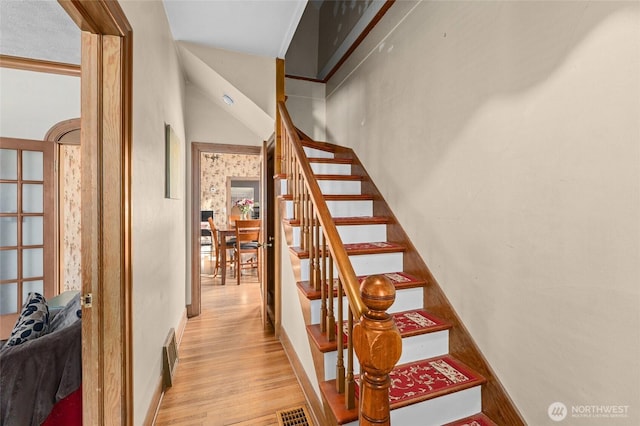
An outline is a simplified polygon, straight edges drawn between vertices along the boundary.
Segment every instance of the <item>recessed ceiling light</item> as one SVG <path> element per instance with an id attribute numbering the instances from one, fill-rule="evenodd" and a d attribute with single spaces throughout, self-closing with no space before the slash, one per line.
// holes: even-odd
<path id="1" fill-rule="evenodd" d="M 234 100 L 229 96 L 226 94 L 225 93 L 222 97 L 223 101 L 227 104 L 229 105 L 233 105 L 234 104 Z"/>

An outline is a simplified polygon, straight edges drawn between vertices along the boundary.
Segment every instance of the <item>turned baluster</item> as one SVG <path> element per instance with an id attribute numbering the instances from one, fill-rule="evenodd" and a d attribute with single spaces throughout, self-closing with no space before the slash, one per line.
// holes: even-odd
<path id="1" fill-rule="evenodd" d="M 347 368 L 345 382 L 345 408 L 349 410 L 355 408 L 355 388 L 354 365 L 354 350 L 353 327 L 353 314 L 350 305 L 348 309 L 347 332 Z"/>
<path id="2" fill-rule="evenodd" d="M 345 392 L 345 377 L 344 354 L 343 329 L 343 305 L 342 301 L 343 297 L 343 292 L 342 283 L 338 278 L 337 293 L 337 298 L 338 302 L 337 307 L 337 322 L 339 326 L 337 344 L 337 354 L 336 377 L 336 391 L 341 394 Z M 333 282 L 333 259 L 330 255 L 329 260 L 330 281 Z"/>
<path id="3" fill-rule="evenodd" d="M 386 311 L 393 303 L 395 299 L 395 289 L 392 283 L 385 277 L 381 275 L 376 275 L 366 278 L 360 287 L 362 300 L 369 310 L 360 319 L 353 331 L 355 349 L 359 359 L 361 371 L 360 382 L 360 426 L 371 426 L 390 425 L 390 410 L 389 397 L 390 381 L 389 374 L 399 359 L 402 351 L 401 337 L 393 319 Z"/>
<path id="4" fill-rule="evenodd" d="M 334 341 L 336 337 L 336 328 L 334 310 L 334 290 L 332 272 L 328 280 L 326 274 L 326 268 L 325 273 L 323 277 L 323 281 L 327 288 L 328 298 L 328 309 L 327 313 L 326 322 L 327 337 L 329 341 Z M 322 252 L 323 254 L 328 252 L 326 237 L 322 233 Z M 340 303 L 342 299 L 338 299 L 338 303 Z M 341 331 L 337 333 L 341 336 Z M 332 269 L 334 267 L 331 265 Z"/>

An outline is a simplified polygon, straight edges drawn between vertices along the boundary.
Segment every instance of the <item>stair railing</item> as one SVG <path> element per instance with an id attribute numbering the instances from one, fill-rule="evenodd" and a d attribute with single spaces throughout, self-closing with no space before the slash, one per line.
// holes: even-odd
<path id="1" fill-rule="evenodd" d="M 289 220 L 300 225 L 300 250 L 309 258 L 309 281 L 311 286 L 321 294 L 321 332 L 331 341 L 336 340 L 338 360 L 336 367 L 336 390 L 344 396 L 346 410 L 355 408 L 354 349 L 360 361 L 359 411 L 360 425 L 390 425 L 389 391 L 390 385 L 389 373 L 400 358 L 402 347 L 401 338 L 394 321 L 386 311 L 395 299 L 395 288 L 385 276 L 369 276 L 361 283 L 357 277 L 305 152 L 297 130 L 293 124 L 284 103 L 278 102 L 281 122 L 281 171 L 287 178 L 287 192 L 293 201 L 293 217 Z M 345 368 L 343 332 L 346 336 L 347 364 Z M 343 303 L 343 294 L 347 299 L 346 327 Z M 337 295 L 338 303 L 334 306 L 334 295 Z"/>

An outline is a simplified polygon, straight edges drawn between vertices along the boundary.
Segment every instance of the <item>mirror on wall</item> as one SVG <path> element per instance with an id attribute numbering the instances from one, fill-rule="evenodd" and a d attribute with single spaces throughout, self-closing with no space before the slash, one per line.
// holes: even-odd
<path id="1" fill-rule="evenodd" d="M 227 211 L 231 212 L 233 207 L 240 199 L 251 199 L 254 203 L 251 215 L 253 219 L 260 219 L 260 179 L 257 177 L 236 177 L 228 177 L 227 182 L 228 191 L 227 192 Z"/>

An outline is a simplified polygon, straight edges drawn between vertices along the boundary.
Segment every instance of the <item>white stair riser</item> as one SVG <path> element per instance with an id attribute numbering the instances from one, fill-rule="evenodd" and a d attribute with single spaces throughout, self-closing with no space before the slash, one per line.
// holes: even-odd
<path id="1" fill-rule="evenodd" d="M 357 195 L 361 194 L 361 182 L 359 181 L 326 180 L 319 180 L 318 182 L 321 192 L 325 195 L 340 195 L 342 194 Z M 281 179 L 281 194 L 288 194 L 288 184 L 286 179 Z M 338 174 L 348 175 L 351 173 L 321 172 L 323 173 L 315 172 L 317 174 Z"/>
<path id="2" fill-rule="evenodd" d="M 313 174 L 339 175 L 351 175 L 351 164 L 329 163 L 321 163 L 314 162 L 310 163 Z"/>
<path id="3" fill-rule="evenodd" d="M 384 253 L 378 254 L 356 255 L 349 256 L 350 261 L 357 276 L 363 276 L 386 273 L 394 271 L 403 271 L 403 252 L 398 253 Z M 305 281 L 309 280 L 309 259 L 300 259 L 300 277 L 301 281 Z M 334 266 L 334 277 L 338 276 L 337 271 Z"/>
<path id="4" fill-rule="evenodd" d="M 421 309 L 423 304 L 423 288 L 412 288 L 410 289 L 403 289 L 396 292 L 396 298 L 394 302 L 387 312 L 394 313 L 415 309 Z M 310 300 L 310 324 L 319 324 L 321 316 L 321 300 Z M 343 304 L 344 320 L 346 320 L 347 306 L 348 302 L 346 296 L 343 299 Z M 337 321 L 337 298 L 334 296 L 334 313 Z"/>
<path id="5" fill-rule="evenodd" d="M 354 243 L 377 242 L 386 241 L 386 224 L 375 224 L 373 225 L 345 225 L 337 226 L 338 232 L 344 244 Z M 300 246 L 301 227 L 293 227 L 293 246 Z M 322 227 L 319 231 L 322 232 Z"/>
<path id="6" fill-rule="evenodd" d="M 481 411 L 481 386 L 476 386 L 471 388 L 445 395 L 415 404 L 408 405 L 391 411 L 391 424 L 396 425 L 407 425 L 436 426 L 455 421 L 475 414 Z M 347 424 L 349 426 L 358 426 L 358 420 Z"/>
<path id="7" fill-rule="evenodd" d="M 354 201 L 327 201 L 327 206 L 332 217 L 371 217 L 373 214 L 373 200 L 356 200 Z M 294 204 L 292 200 L 288 200 L 285 207 L 286 209 L 285 213 L 287 218 L 293 218 L 294 214 Z M 377 241 L 382 241 L 386 240 L 386 235 L 385 238 Z"/>
<path id="8" fill-rule="evenodd" d="M 402 339 L 402 354 L 400 359 L 396 364 L 403 364 L 443 355 L 448 354 L 448 342 L 449 334 L 447 329 L 442 331 L 407 337 Z M 332 380 L 336 378 L 337 351 L 324 353 L 325 380 Z M 359 372 L 360 368 L 357 356 L 354 359 L 354 372 Z M 343 355 L 346 363 L 347 352 L 345 348 Z"/>
<path id="9" fill-rule="evenodd" d="M 326 151 L 308 147 L 303 147 L 303 149 L 307 157 L 314 158 L 334 158 L 334 154 L 331 152 Z"/>
<path id="10" fill-rule="evenodd" d="M 318 180 L 318 184 L 322 194 L 325 195 L 357 195 L 361 194 L 361 181 L 327 180 Z"/>

